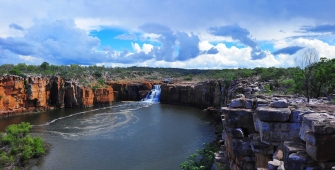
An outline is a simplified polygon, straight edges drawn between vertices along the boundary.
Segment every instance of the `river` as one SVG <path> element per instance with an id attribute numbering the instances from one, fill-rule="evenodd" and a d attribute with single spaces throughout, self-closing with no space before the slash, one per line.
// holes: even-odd
<path id="1" fill-rule="evenodd" d="M 78 169 L 82 170 L 91 169 L 130 170 L 169 170 L 180 169 L 179 166 L 191 154 L 202 147 L 202 143 L 209 142 L 215 139 L 215 130 L 213 124 L 213 118 L 201 110 L 192 107 L 171 105 L 145 102 L 115 102 L 112 106 L 103 108 L 71 109 L 72 108 L 54 110 L 43 113 L 30 114 L 6 118 L 0 120 L 0 130 L 3 132 L 5 127 L 11 124 L 23 122 L 29 122 L 33 125 L 32 132 L 33 136 L 40 135 L 46 142 L 53 144 L 50 152 L 44 157 L 40 163 L 32 168 L 34 170 L 49 170 L 56 169 L 69 170 Z"/>

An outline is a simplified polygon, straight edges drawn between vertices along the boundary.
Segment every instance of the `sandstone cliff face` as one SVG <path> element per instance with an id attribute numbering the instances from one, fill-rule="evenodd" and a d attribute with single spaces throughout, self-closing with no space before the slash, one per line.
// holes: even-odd
<path id="1" fill-rule="evenodd" d="M 49 90 L 47 93 L 47 85 L 49 82 L 50 81 L 46 78 L 38 77 L 29 77 L 27 78 L 26 91 L 27 96 L 26 101 L 26 107 L 29 111 L 38 110 L 45 110 L 48 106 L 47 102 L 49 98 Z"/>
<path id="2" fill-rule="evenodd" d="M 124 101 L 137 101 L 144 98 L 148 91 L 149 92 L 152 88 L 153 84 L 149 82 L 144 82 L 140 83 L 105 83 L 112 87 L 114 91 L 114 94 L 115 100 Z"/>
<path id="3" fill-rule="evenodd" d="M 161 97 L 160 101 L 163 103 L 182 104 L 203 107 L 216 106 L 220 106 L 221 102 L 221 82 L 217 81 L 212 80 L 214 81 L 199 82 L 201 83 L 193 84 L 162 84 L 161 87 Z"/>
<path id="4" fill-rule="evenodd" d="M 95 105 L 93 104 L 102 105 L 110 104 L 114 99 L 113 87 L 97 89 L 94 91 L 90 88 L 81 86 L 73 82 L 66 82 L 61 78 L 56 76 L 46 77 L 31 76 L 24 79 L 22 77 L 10 75 L 6 75 L 1 77 L 0 78 L 0 117 L 26 112 L 37 111 L 41 111 L 49 109 L 68 107 L 89 107 Z"/>
<path id="5" fill-rule="evenodd" d="M 62 108 L 65 106 L 64 103 L 64 98 L 65 92 L 64 85 L 65 83 L 63 79 L 57 76 L 54 76 L 49 79 L 49 82 L 47 90 L 50 91 L 49 96 L 49 103 L 50 107 L 58 108 Z"/>
<path id="6" fill-rule="evenodd" d="M 109 88 L 99 88 L 94 90 L 94 103 L 97 105 L 104 106 L 109 105 L 114 101 L 114 97 L 113 88 L 111 87 L 107 87 Z"/>
<path id="7" fill-rule="evenodd" d="M 25 107 L 25 102 L 26 96 L 24 87 L 24 79 L 20 77 L 16 76 L 3 76 L 1 77 L 0 78 L 0 115 L 3 114 L 21 112 L 26 110 Z"/>
<path id="8" fill-rule="evenodd" d="M 90 107 L 94 105 L 94 94 L 92 89 L 90 88 L 84 87 L 77 84 L 73 82 L 65 82 L 65 87 L 64 85 L 65 91 L 64 101 L 65 107 Z"/>

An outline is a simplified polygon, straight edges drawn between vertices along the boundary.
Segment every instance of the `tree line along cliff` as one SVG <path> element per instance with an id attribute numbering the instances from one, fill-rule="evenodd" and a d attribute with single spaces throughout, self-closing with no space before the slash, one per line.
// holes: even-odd
<path id="1" fill-rule="evenodd" d="M 10 74 L 22 77 L 31 76 L 58 76 L 65 80 L 74 80 L 84 86 L 90 86 L 93 88 L 103 87 L 108 83 L 117 83 L 130 81 L 133 82 L 145 82 L 149 81 L 158 83 L 165 78 L 172 79 L 176 82 L 188 81 L 189 82 L 200 82 L 208 80 L 220 80 L 225 82 L 226 86 L 232 81 L 239 78 L 255 78 L 260 82 L 269 82 L 267 89 L 273 91 L 280 91 L 284 93 L 297 94 L 302 94 L 309 98 L 315 98 L 329 95 L 335 92 L 335 59 L 320 58 L 315 50 L 308 49 L 305 54 L 296 59 L 297 67 L 283 68 L 278 68 L 274 67 L 264 68 L 257 67 L 252 69 L 248 68 L 228 69 L 209 69 L 205 70 L 197 69 L 165 68 L 138 67 L 136 66 L 124 68 L 116 67 L 94 66 L 82 66 L 77 64 L 65 65 L 54 65 L 44 62 L 40 65 L 28 65 L 21 63 L 16 65 L 10 64 L 6 64 L 0 65 L 0 75 Z M 126 96 L 120 96 L 121 99 Z"/>

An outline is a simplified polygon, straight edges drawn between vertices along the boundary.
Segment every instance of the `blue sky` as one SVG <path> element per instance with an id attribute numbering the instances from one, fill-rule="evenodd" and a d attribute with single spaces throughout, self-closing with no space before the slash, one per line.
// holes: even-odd
<path id="1" fill-rule="evenodd" d="M 53 1 L 34 0 L 28 1 L 11 0 L 13 1 L 0 0 L 0 64 L 10 64 L 25 63 L 38 65 L 45 61 L 51 64 L 72 64 L 116 66 L 122 67 L 135 66 L 168 67 L 210 69 L 232 68 L 277 67 L 286 67 L 295 66 L 294 58 L 302 55 L 306 49 L 313 48 L 317 50 L 320 57 L 335 58 L 335 20 L 334 15 L 335 1 L 329 0 L 321 1 L 285 0 L 277 1 L 255 0 L 215 0 L 209 1 L 169 0 L 165 1 L 149 0 L 136 1 L 132 0 L 102 0 L 90 1 L 86 0 L 70 1 L 63 0 Z"/>

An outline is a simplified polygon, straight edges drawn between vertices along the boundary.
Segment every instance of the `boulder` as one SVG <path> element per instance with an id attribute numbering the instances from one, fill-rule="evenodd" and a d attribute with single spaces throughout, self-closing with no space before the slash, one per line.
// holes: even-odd
<path id="1" fill-rule="evenodd" d="M 291 111 L 291 114 L 289 120 L 291 122 L 302 122 L 303 120 L 302 116 L 305 114 L 308 114 L 314 112 L 309 109 L 310 108 L 305 107 L 303 108 L 299 108 Z"/>
<path id="2" fill-rule="evenodd" d="M 309 113 L 311 114 L 307 114 L 303 115 L 303 119 L 304 123 L 308 125 L 311 129 L 313 133 L 322 134 L 334 134 L 335 132 L 335 116 L 327 113 Z"/>
<path id="3" fill-rule="evenodd" d="M 286 140 L 299 140 L 299 135 L 300 123 L 290 123 L 270 122 L 266 122 L 260 121 L 258 122 L 260 135 L 263 142 L 280 142 Z"/>
<path id="4" fill-rule="evenodd" d="M 277 100 L 272 102 L 271 102 L 269 106 L 275 108 L 287 108 L 289 104 L 286 100 Z"/>
<path id="5" fill-rule="evenodd" d="M 259 120 L 263 121 L 272 122 L 284 122 L 288 120 L 290 116 L 291 112 L 290 109 L 286 108 L 280 108 L 262 107 L 258 107 L 256 111 L 257 115 L 259 119 Z"/>
<path id="6" fill-rule="evenodd" d="M 245 98 L 238 98 L 236 99 L 232 99 L 229 105 L 229 107 L 234 108 L 245 108 L 245 102 L 246 104 Z"/>

